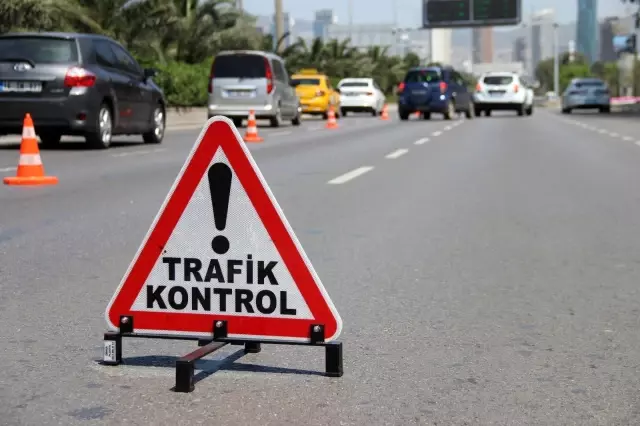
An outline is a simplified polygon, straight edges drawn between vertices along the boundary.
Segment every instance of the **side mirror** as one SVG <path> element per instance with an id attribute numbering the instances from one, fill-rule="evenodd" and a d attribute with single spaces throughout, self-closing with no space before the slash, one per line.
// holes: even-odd
<path id="1" fill-rule="evenodd" d="M 150 68 L 145 68 L 143 72 L 143 77 L 144 75 L 145 80 L 151 78 L 155 77 L 157 74 L 158 73 L 156 69 Z"/>

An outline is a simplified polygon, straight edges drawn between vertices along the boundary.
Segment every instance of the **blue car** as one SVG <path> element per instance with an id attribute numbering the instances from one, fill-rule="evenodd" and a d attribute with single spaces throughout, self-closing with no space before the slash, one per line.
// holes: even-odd
<path id="1" fill-rule="evenodd" d="M 399 84 L 398 89 L 399 96 L 398 105 L 399 118 L 406 121 L 412 113 L 419 112 L 424 119 L 430 119 L 432 113 L 442 114 L 446 120 L 452 119 L 456 113 L 464 113 L 467 118 L 473 118 L 474 107 L 472 94 L 468 90 L 466 83 L 462 77 L 454 68 L 447 66 L 442 67 L 433 66 L 429 67 L 420 67 L 409 69 L 403 81 Z"/>
<path id="2" fill-rule="evenodd" d="M 610 104 L 611 99 L 609 89 L 607 85 L 603 80 L 596 78 L 574 78 L 569 84 L 562 96 L 562 113 L 567 114 L 576 109 L 598 109 L 602 113 L 608 113 L 611 111 Z"/>

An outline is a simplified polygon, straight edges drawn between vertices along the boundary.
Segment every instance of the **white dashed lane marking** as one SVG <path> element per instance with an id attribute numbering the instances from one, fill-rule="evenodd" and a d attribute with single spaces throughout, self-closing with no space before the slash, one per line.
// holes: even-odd
<path id="1" fill-rule="evenodd" d="M 422 138 L 414 142 L 415 145 L 421 145 L 426 143 L 429 142 L 430 139 L 428 138 Z"/>
<path id="2" fill-rule="evenodd" d="M 395 159 L 400 157 L 401 156 L 406 154 L 410 150 L 406 149 L 399 149 L 387 155 L 385 158 L 390 159 Z"/>
<path id="3" fill-rule="evenodd" d="M 436 137 L 441 135 L 443 133 L 440 131 L 436 131 L 432 133 L 432 136 Z"/>
<path id="4" fill-rule="evenodd" d="M 335 178 L 329 181 L 328 184 L 336 185 L 337 184 L 343 184 L 352 180 L 372 170 L 375 167 L 369 166 L 365 166 L 353 170 Z"/>

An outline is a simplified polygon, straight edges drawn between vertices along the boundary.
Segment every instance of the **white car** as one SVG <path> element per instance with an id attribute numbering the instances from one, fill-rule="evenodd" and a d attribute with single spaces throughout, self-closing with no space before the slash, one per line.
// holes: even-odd
<path id="1" fill-rule="evenodd" d="M 510 72 L 491 72 L 484 74 L 479 78 L 474 95 L 474 103 L 475 115 L 480 116 L 483 112 L 487 117 L 495 110 L 509 110 L 516 111 L 519 116 L 528 115 L 532 115 L 533 111 L 534 93 L 525 80 L 516 73 Z"/>
<path id="2" fill-rule="evenodd" d="M 342 116 L 346 116 L 348 112 L 369 112 L 374 116 L 380 115 L 385 103 L 385 96 L 378 84 L 371 78 L 345 78 L 340 81 L 337 86 L 340 92 L 340 103 Z"/>

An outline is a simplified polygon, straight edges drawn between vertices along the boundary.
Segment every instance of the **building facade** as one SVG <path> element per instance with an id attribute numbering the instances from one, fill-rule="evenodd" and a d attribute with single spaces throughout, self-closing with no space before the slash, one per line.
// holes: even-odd
<path id="1" fill-rule="evenodd" d="M 546 9 L 534 14 L 531 19 L 530 30 L 530 38 L 529 47 L 530 57 L 528 62 L 528 72 L 534 75 L 536 68 L 541 61 L 553 57 L 554 53 L 554 32 L 555 14 L 553 9 Z"/>
<path id="2" fill-rule="evenodd" d="M 493 31 L 493 27 L 479 27 L 472 30 L 472 57 L 473 63 L 491 63 L 494 59 L 494 52 Z"/>
<path id="3" fill-rule="evenodd" d="M 313 38 L 319 38 L 325 41 L 328 37 L 328 30 L 330 25 L 337 23 L 337 17 L 331 9 L 323 9 L 315 12 L 315 18 L 313 22 Z"/>
<path id="4" fill-rule="evenodd" d="M 424 46 L 428 45 L 428 31 L 420 29 L 400 29 L 396 28 L 391 24 L 364 24 L 352 25 L 332 24 L 327 27 L 327 38 L 342 41 L 350 39 L 350 45 L 359 49 L 366 49 L 373 46 L 381 46 L 387 48 L 389 54 L 396 55 L 403 55 L 410 52 L 418 54 L 418 56 L 423 57 L 426 50 Z"/>
<path id="5" fill-rule="evenodd" d="M 578 0 L 578 10 L 576 38 L 576 47 L 577 53 L 584 55 L 587 61 L 591 64 L 598 60 L 599 47 L 598 40 L 599 32 L 597 16 L 597 0 Z"/>
<path id="6" fill-rule="evenodd" d="M 430 62 L 438 62 L 444 65 L 450 65 L 452 62 L 452 29 L 448 28 L 444 28 L 440 29 L 431 29 L 431 37 Z"/>
<path id="7" fill-rule="evenodd" d="M 512 57 L 512 61 L 515 62 L 526 63 L 527 49 L 525 36 L 521 36 L 516 38 L 513 44 Z"/>

